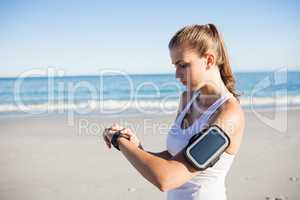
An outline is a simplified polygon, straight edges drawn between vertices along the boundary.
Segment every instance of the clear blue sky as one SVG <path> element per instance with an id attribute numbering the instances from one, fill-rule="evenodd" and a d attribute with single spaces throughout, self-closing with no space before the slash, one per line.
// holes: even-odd
<path id="1" fill-rule="evenodd" d="M 24 71 L 36 68 L 57 67 L 65 70 L 67 75 L 76 74 L 95 74 L 101 69 L 121 69 L 131 73 L 163 73 L 174 72 L 170 60 L 167 45 L 170 38 L 181 27 L 188 24 L 215 23 L 223 34 L 230 56 L 234 71 L 253 70 L 272 70 L 283 66 L 292 69 L 300 69 L 300 11 L 300 1 L 249 1 L 245 2 L 239 1 L 211 1 L 207 2 L 201 1 L 121 1 L 49 1 L 29 1 L 0 0 L 0 76 L 10 76 L 19 74 Z"/>

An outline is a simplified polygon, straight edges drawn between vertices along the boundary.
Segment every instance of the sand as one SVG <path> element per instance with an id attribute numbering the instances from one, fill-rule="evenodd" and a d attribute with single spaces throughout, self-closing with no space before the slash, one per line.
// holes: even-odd
<path id="1" fill-rule="evenodd" d="M 73 126 L 69 126 L 64 116 L 35 118 L 13 117 L 0 119 L 0 200 L 23 199 L 47 199 L 51 200 L 66 199 L 146 199 L 166 199 L 166 194 L 161 192 L 143 178 L 120 153 L 113 149 L 107 149 L 100 136 L 103 128 L 115 122 L 133 129 L 141 140 L 145 149 L 155 152 L 165 150 L 165 139 L 168 128 L 174 119 L 174 115 L 158 116 L 142 116 L 103 117 L 93 116 L 78 116 Z M 277 198 L 293 200 L 300 200 L 300 161 L 299 157 L 300 151 L 300 125 L 299 121 L 300 110 L 288 110 L 287 130 L 282 132 L 268 126 L 250 111 L 246 112 L 246 128 L 240 151 L 237 155 L 226 181 L 228 199 L 233 200 L 273 199 Z M 263 115 L 272 117 L 272 113 L 265 111 Z"/>

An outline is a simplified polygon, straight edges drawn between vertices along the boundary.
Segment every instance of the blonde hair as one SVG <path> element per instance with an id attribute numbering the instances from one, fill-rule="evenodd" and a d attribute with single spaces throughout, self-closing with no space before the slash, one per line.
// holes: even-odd
<path id="1" fill-rule="evenodd" d="M 216 57 L 216 64 L 219 69 L 221 77 L 227 89 L 233 94 L 236 99 L 240 96 L 235 87 L 235 80 L 234 75 L 231 69 L 227 51 L 222 37 L 214 24 L 199 25 L 195 24 L 197 25 L 192 25 L 186 26 L 179 30 L 175 34 L 171 39 L 168 45 L 169 49 L 182 45 L 188 45 L 188 47 L 198 52 L 200 57 L 209 51 L 214 53 Z"/>

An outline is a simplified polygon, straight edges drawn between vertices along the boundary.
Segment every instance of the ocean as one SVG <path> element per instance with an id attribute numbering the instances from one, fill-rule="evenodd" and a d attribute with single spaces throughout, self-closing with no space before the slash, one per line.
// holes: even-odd
<path id="1" fill-rule="evenodd" d="M 78 114 L 92 114 L 113 115 L 133 113 L 136 114 L 166 114 L 175 113 L 177 109 L 179 97 L 184 90 L 184 86 L 176 79 L 174 74 L 113 75 L 97 76 L 31 77 L 14 77 L 0 78 L 0 115 L 4 116 L 9 115 L 28 115 L 61 114 L 71 111 Z M 235 73 L 237 84 L 237 88 L 241 95 L 240 100 L 241 104 L 244 109 L 271 109 L 275 107 L 282 109 L 290 109 L 300 106 L 300 71 L 293 71 L 280 70 L 269 72 L 239 72 Z"/>

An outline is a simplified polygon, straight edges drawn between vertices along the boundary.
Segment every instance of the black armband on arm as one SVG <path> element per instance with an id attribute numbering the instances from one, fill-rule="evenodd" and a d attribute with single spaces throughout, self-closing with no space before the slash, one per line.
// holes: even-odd
<path id="1" fill-rule="evenodd" d="M 190 140 L 184 151 L 185 156 L 189 163 L 190 163 L 196 168 L 200 170 L 204 170 L 209 167 L 211 167 L 218 161 L 220 156 L 230 144 L 230 139 L 224 131 L 217 125 L 213 125 L 208 128 L 193 136 Z"/>

